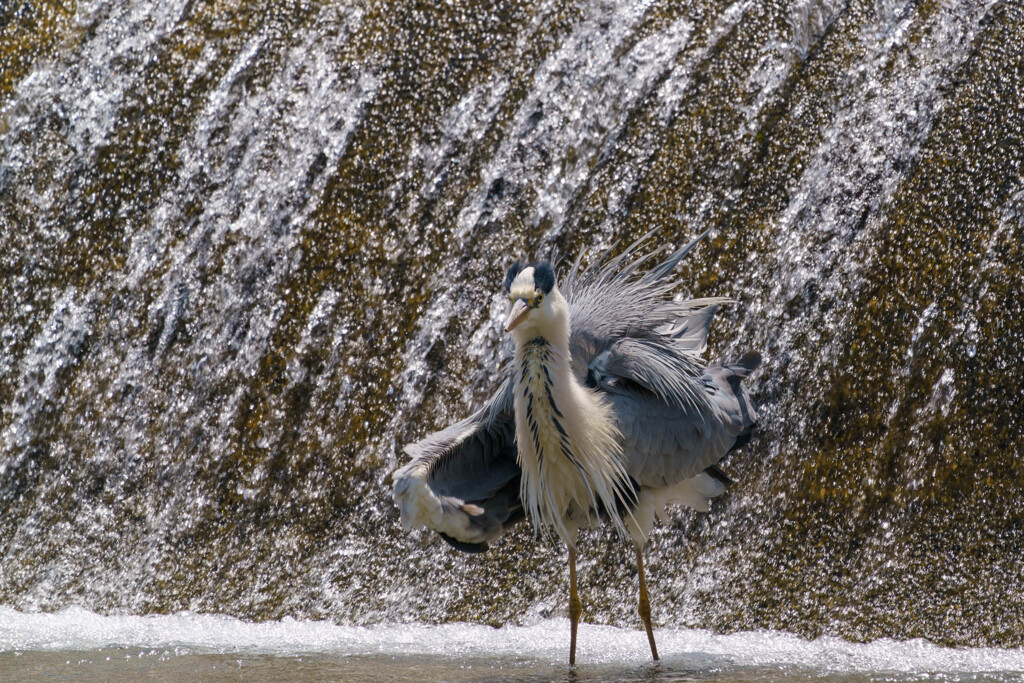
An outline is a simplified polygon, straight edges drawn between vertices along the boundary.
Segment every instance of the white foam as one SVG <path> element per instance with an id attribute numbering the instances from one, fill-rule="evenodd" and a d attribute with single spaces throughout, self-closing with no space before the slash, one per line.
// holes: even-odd
<path id="1" fill-rule="evenodd" d="M 340 656 L 385 654 L 499 659 L 510 657 L 559 662 L 565 658 L 568 640 L 568 622 L 564 619 L 545 620 L 534 625 L 496 628 L 474 624 L 349 626 L 287 618 L 277 621 L 254 623 L 223 615 L 182 613 L 173 615 L 101 615 L 75 606 L 53 613 L 26 613 L 0 606 L 0 652 L 81 651 L 113 647 L 173 650 L 177 652 L 223 652 L 278 655 L 317 654 Z M 693 665 L 712 667 L 794 667 L 827 672 L 960 673 L 1024 673 L 1024 649 L 974 648 L 946 648 L 921 640 L 902 641 L 882 640 L 861 644 L 825 637 L 809 641 L 790 634 L 763 631 L 721 635 L 698 630 L 658 629 L 659 649 L 667 661 L 684 660 Z M 639 630 L 581 624 L 579 638 L 579 658 L 591 664 L 642 664 L 649 658 L 645 635 Z"/>

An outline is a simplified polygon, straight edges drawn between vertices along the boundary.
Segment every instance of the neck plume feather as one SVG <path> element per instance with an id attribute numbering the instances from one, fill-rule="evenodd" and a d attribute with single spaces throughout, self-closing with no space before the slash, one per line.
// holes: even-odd
<path id="1" fill-rule="evenodd" d="M 606 402 L 595 392 L 582 386 L 571 373 L 568 347 L 540 336 L 516 345 L 515 408 L 519 463 L 522 470 L 521 497 L 538 533 L 551 529 L 571 547 L 575 547 L 575 529 L 595 521 L 598 509 L 602 509 L 620 530 L 625 531 L 617 503 L 626 500 L 630 489 L 622 461 L 621 438 Z"/>

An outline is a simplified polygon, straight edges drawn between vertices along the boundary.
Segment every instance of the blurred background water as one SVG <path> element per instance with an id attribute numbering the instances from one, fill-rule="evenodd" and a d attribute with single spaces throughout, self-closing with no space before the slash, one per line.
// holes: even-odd
<path id="1" fill-rule="evenodd" d="M 767 361 L 750 382 L 763 416 L 755 442 L 723 463 L 739 483 L 704 516 L 678 510 L 655 534 L 648 560 L 655 620 L 667 628 L 780 632 L 855 640 L 923 638 L 944 646 L 1024 646 L 1024 427 L 1024 243 L 1024 10 L 1019 3 L 977 0 L 499 1 L 281 0 L 12 0 L 0 8 L 0 602 L 20 615 L 76 607 L 98 616 L 212 612 L 258 623 L 290 618 L 342 624 L 543 624 L 566 613 L 564 549 L 537 546 L 525 525 L 480 557 L 457 554 L 433 535 L 402 532 L 390 496 L 390 472 L 404 461 L 401 446 L 464 415 L 488 393 L 510 349 L 499 329 L 501 275 L 515 256 L 589 255 L 657 229 L 653 244 L 680 243 L 706 228 L 714 231 L 680 270 L 687 295 L 734 297 L 711 332 L 711 356 L 759 347 Z M 636 629 L 634 569 L 621 540 L 607 530 L 583 537 L 581 570 L 585 620 Z"/>

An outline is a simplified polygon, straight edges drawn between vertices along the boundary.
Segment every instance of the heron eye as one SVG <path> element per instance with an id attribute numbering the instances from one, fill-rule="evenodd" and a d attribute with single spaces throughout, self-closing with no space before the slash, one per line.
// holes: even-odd
<path id="1" fill-rule="evenodd" d="M 538 293 L 535 298 L 534 303 L 534 307 L 539 306 L 542 302 L 544 298 L 544 297 L 543 293 Z"/>

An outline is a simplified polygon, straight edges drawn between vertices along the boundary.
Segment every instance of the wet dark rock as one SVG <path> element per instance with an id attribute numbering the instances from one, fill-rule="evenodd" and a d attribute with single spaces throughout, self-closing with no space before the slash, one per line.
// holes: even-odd
<path id="1" fill-rule="evenodd" d="M 413 3 L 252 2 L 224 5 L 139 1 L 77 15 L 60 3 L 15 3 L 0 12 L 0 504 L 0 604 L 52 610 L 74 603 L 100 611 L 213 611 L 262 620 L 289 615 L 351 622 L 468 620 L 496 624 L 565 611 L 563 550 L 539 546 L 523 525 L 483 555 L 461 556 L 432 534 L 408 534 L 398 527 L 388 480 L 406 442 L 463 416 L 487 394 L 510 351 L 499 329 L 501 275 L 512 259 L 624 245 L 653 229 L 652 247 L 715 229 L 679 273 L 690 295 L 735 297 L 712 331 L 711 357 L 759 347 L 767 360 L 751 381 L 763 413 L 755 438 L 724 463 L 738 483 L 706 516 L 677 510 L 655 534 L 648 562 L 656 621 L 726 631 L 769 628 L 855 639 L 921 637 L 956 645 L 1024 646 L 1024 598 L 1015 588 L 1024 570 L 1024 363 L 1024 235 L 1024 16 L 1016 3 L 824 1 L 653 3 Z M 606 529 L 582 541 L 581 588 L 592 620 L 635 625 L 634 571 L 621 540 Z"/>

